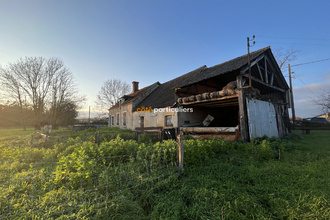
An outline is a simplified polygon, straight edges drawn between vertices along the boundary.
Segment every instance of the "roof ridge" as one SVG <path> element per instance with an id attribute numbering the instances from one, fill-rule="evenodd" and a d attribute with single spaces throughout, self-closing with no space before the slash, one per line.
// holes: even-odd
<path id="1" fill-rule="evenodd" d="M 242 55 L 233 59 L 228 60 L 222 63 L 209 67 L 208 69 L 222 65 L 224 65 L 226 63 L 230 62 L 234 60 L 239 59 L 243 57 L 248 55 L 249 54 L 246 54 Z M 250 51 L 250 55 L 252 55 L 256 53 L 258 53 L 262 51 L 266 51 L 266 50 L 270 49 L 270 46 L 269 46 L 262 48 L 258 50 L 251 52 Z"/>
<path id="2" fill-rule="evenodd" d="M 195 71 L 200 70 L 200 72 L 204 70 L 204 69 L 208 67 L 205 65 L 202 66 L 193 70 L 189 72 L 179 76 L 175 78 L 170 80 L 163 83 L 161 84 L 165 84 L 178 79 L 187 75 Z"/>
<path id="3" fill-rule="evenodd" d="M 153 85 L 157 83 L 159 83 L 159 81 L 158 81 L 154 83 L 144 87 L 140 89 L 134 93 L 133 92 L 123 96 L 123 97 L 126 96 L 134 96 L 134 94 L 136 94 L 140 92 L 142 90 L 147 89 Z"/>

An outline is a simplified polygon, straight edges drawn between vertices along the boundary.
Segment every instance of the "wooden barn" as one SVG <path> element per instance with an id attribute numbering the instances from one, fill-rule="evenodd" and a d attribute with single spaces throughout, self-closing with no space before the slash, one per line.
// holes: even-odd
<path id="1" fill-rule="evenodd" d="M 270 46 L 250 53 L 250 61 L 251 77 L 250 75 L 247 55 L 239 57 L 212 67 L 204 66 L 162 84 L 158 82 L 139 90 L 135 81 L 132 86 L 136 86 L 133 93 L 123 97 L 121 101 L 109 110 L 110 118 L 112 119 L 111 126 L 134 129 L 144 127 L 161 129 L 175 135 L 181 133 L 190 134 L 197 138 L 223 137 L 227 140 L 233 140 L 242 139 L 248 141 L 252 138 L 264 136 L 284 137 L 288 134 L 290 125 L 288 113 L 289 103 L 289 88 L 271 51 Z"/>

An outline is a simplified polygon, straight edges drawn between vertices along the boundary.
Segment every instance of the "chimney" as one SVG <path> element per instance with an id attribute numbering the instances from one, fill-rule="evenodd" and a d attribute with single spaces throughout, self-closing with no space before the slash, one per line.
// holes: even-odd
<path id="1" fill-rule="evenodd" d="M 137 92 L 139 89 L 139 82 L 135 81 L 132 82 L 133 88 L 133 93 Z"/>

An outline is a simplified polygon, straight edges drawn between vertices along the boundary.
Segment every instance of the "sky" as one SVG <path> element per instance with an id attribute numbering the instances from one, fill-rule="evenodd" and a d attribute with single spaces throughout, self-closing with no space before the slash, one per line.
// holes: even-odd
<path id="1" fill-rule="evenodd" d="M 46 58 L 54 57 L 62 59 L 74 76 L 81 94 L 86 96 L 87 100 L 82 110 L 95 109 L 95 102 L 97 95 L 105 81 L 109 79 L 120 79 L 130 84 L 133 80 L 140 82 L 140 89 L 157 81 L 163 83 L 205 65 L 210 67 L 247 53 L 246 39 L 255 35 L 255 45 L 251 47 L 252 51 L 268 46 L 275 49 L 281 48 L 285 50 L 292 48 L 299 50 L 296 54 L 297 59 L 291 63 L 293 73 L 293 90 L 297 117 L 311 117 L 322 113 L 321 109 L 312 101 L 325 89 L 330 89 L 330 0 L 302 1 L 267 1 L 173 0 L 67 0 L 0 0 L 0 65 L 4 67 L 24 56 L 42 56 Z M 288 81 L 288 72 L 286 67 L 282 72 Z"/>

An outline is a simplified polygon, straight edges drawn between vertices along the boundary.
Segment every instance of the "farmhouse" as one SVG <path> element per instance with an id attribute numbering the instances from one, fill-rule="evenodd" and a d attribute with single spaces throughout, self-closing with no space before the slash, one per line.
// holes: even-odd
<path id="1" fill-rule="evenodd" d="M 248 63 L 248 55 L 244 55 L 212 67 L 203 66 L 169 81 L 164 83 L 157 82 L 142 89 L 138 89 L 138 82 L 133 82 L 133 92 L 122 97 L 118 103 L 109 109 L 110 121 L 109 126 L 132 129 L 133 130 L 141 128 L 159 128 L 172 134 L 187 133 L 199 138 L 218 137 L 223 137 L 228 140 L 242 139 L 247 141 L 254 137 L 267 136 L 283 137 L 288 134 L 290 126 L 288 112 L 290 106 L 289 97 L 290 90 L 272 53 L 270 47 L 267 47 L 250 53 L 250 69 Z"/>

